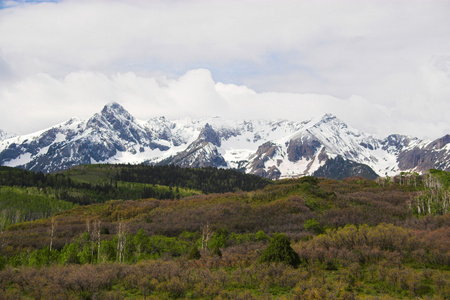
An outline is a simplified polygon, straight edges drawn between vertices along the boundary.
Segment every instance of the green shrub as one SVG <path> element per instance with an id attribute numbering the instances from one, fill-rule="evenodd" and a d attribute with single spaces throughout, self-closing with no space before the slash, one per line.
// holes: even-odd
<path id="1" fill-rule="evenodd" d="M 300 264 L 300 260 L 299 256 L 292 248 L 289 240 L 285 234 L 279 233 L 275 233 L 272 237 L 268 246 L 262 253 L 259 262 L 263 263 L 264 262 L 273 262 L 277 263 L 279 262 L 287 264 L 292 266 L 296 268 Z"/>
<path id="2" fill-rule="evenodd" d="M 255 236 L 255 240 L 258 241 L 266 241 L 270 239 L 269 237 L 264 231 L 260 230 L 257 232 L 256 232 Z"/>
<path id="3" fill-rule="evenodd" d="M 194 245 L 189 253 L 188 258 L 188 259 L 192 260 L 193 259 L 199 259 L 201 258 L 201 254 L 197 247 Z"/>
<path id="4" fill-rule="evenodd" d="M 324 228 L 320 224 L 315 218 L 311 219 L 310 219 L 305 222 L 304 227 L 305 230 L 311 230 L 316 234 L 320 234 L 324 233 Z"/>

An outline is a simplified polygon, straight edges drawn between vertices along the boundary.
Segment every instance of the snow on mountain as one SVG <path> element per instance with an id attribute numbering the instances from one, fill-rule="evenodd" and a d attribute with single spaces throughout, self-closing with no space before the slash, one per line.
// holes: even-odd
<path id="1" fill-rule="evenodd" d="M 0 141 L 4 141 L 3 140 L 11 138 L 15 136 L 14 134 L 8 133 L 0 129 Z"/>
<path id="2" fill-rule="evenodd" d="M 400 171 L 397 161 L 399 153 L 424 143 L 416 139 L 403 136 L 390 136 L 384 140 L 361 132 L 347 125 L 333 115 L 327 114 L 322 117 L 305 122 L 302 127 L 296 132 L 290 135 L 271 141 L 270 147 L 265 143 L 250 159 L 250 172 L 260 175 L 267 176 L 269 171 L 273 176 L 288 177 L 295 177 L 313 174 L 330 159 L 339 157 L 362 164 L 367 165 L 380 175 L 392 175 Z"/>
<path id="3" fill-rule="evenodd" d="M 225 120 L 218 117 L 199 119 L 186 118 L 175 120 L 158 117 L 145 121 L 137 120 L 119 104 L 114 102 L 106 105 L 101 112 L 95 114 L 87 120 L 72 119 L 42 131 L 20 136 L 5 135 L 0 130 L 0 165 L 20 167 L 36 171 L 53 172 L 66 169 L 79 164 L 102 163 L 137 163 L 174 164 L 186 167 L 198 167 L 211 166 L 240 169 L 246 172 L 274 179 L 310 175 L 320 169 L 321 174 L 327 170 L 336 170 L 343 161 L 354 162 L 346 165 L 349 174 L 354 174 L 350 169 L 364 170 L 371 169 L 379 175 L 391 175 L 403 171 L 423 171 L 430 168 L 450 169 L 450 135 L 434 141 L 422 141 L 416 138 L 399 135 L 391 135 L 384 139 L 377 138 L 359 131 L 330 114 L 304 122 L 255 120 Z"/>

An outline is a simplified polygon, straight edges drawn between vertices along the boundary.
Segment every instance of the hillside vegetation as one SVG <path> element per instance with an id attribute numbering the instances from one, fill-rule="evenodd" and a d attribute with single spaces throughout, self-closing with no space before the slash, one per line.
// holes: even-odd
<path id="1" fill-rule="evenodd" d="M 51 174 L 36 173 L 25 170 L 6 167 L 0 167 L 0 229 L 19 222 L 30 221 L 52 216 L 54 213 L 70 209 L 79 205 L 85 205 L 104 202 L 112 199 L 133 200 L 149 198 L 162 199 L 176 199 L 197 194 L 255 190 L 268 185 L 270 181 L 251 175 L 247 175 L 231 170 L 222 170 L 213 168 L 195 169 L 187 169 L 171 166 L 162 166 L 158 167 L 148 166 L 118 165 L 87 165 L 77 167 L 61 173 Z"/>
<path id="2" fill-rule="evenodd" d="M 54 214 L 49 218 L 10 225 L 0 233 L 0 291 L 3 297 L 41 299 L 63 298 L 72 299 L 342 299 L 450 299 L 450 215 L 445 205 L 448 173 L 434 170 L 427 175 L 409 174 L 372 181 L 360 178 L 334 180 L 309 177 L 271 182 L 262 181 L 260 188 L 246 191 L 244 183 L 224 193 L 214 193 L 196 186 L 190 174 L 173 181 L 163 178 L 153 184 L 196 191 L 185 197 L 110 200 L 88 205 L 82 205 Z M 81 167 L 53 176 L 71 181 L 73 185 L 90 184 L 93 193 L 94 186 L 105 184 L 111 187 L 129 184 L 129 193 L 141 185 L 147 185 L 153 174 L 141 166 L 122 166 L 127 171 L 121 174 L 111 166 Z M 240 180 L 245 180 L 245 173 L 229 179 L 217 175 L 218 181 L 225 181 L 222 186 L 231 186 Z M 249 185 L 255 187 L 257 179 L 251 176 Z M 423 203 L 432 203 L 432 209 L 423 209 Z"/>

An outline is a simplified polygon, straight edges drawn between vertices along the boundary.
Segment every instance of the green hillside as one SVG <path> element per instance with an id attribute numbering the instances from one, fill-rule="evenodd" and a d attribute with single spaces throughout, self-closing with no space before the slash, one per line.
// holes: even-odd
<path id="1" fill-rule="evenodd" d="M 243 174 L 235 171 L 210 168 L 198 169 L 184 169 L 176 167 L 166 166 L 159 167 L 147 166 L 119 165 L 88 165 L 76 167 L 67 171 L 55 174 L 36 173 L 20 169 L 5 167 L 0 167 L 0 229 L 15 223 L 34 220 L 51 216 L 56 212 L 63 211 L 79 205 L 86 205 L 108 201 L 113 199 L 132 200 L 152 198 L 157 199 L 178 199 L 189 196 L 205 193 L 218 193 L 242 190 L 246 191 L 254 190 L 265 186 L 271 182 L 255 176 Z"/>
<path id="2" fill-rule="evenodd" d="M 277 181 L 257 190 L 245 191 L 241 188 L 223 193 L 197 194 L 175 199 L 158 199 L 114 200 L 83 206 L 57 213 L 50 218 L 12 225 L 0 233 L 0 292 L 11 298 L 49 299 L 53 298 L 100 299 L 323 299 L 450 299 L 450 214 L 445 209 L 445 197 L 433 204 L 432 209 L 422 209 L 427 197 L 446 192 L 449 188 L 441 179 L 449 174 L 433 171 L 428 175 L 406 174 L 393 178 L 380 178 L 375 181 L 358 178 L 335 180 L 310 177 Z M 73 169 L 63 175 L 75 184 L 107 185 L 127 184 L 130 192 L 146 182 L 150 176 L 133 174 L 128 166 L 122 175 L 110 166 Z M 186 178 L 180 175 L 178 180 L 188 186 Z M 120 176 L 135 177 L 125 183 Z M 166 178 L 155 184 L 168 183 Z M 416 204 L 422 207 L 419 213 Z"/>
<path id="3" fill-rule="evenodd" d="M 113 165 L 103 164 L 101 165 L 87 165 L 76 167 L 61 173 L 74 181 L 79 182 L 93 184 L 112 184 L 118 181 L 151 184 L 156 184 L 165 186 L 180 187 L 198 190 L 205 194 L 212 193 L 221 193 L 237 191 L 249 191 L 259 189 L 264 187 L 272 182 L 257 176 L 246 174 L 234 170 L 211 168 L 184 168 L 176 166 L 122 165 Z"/>

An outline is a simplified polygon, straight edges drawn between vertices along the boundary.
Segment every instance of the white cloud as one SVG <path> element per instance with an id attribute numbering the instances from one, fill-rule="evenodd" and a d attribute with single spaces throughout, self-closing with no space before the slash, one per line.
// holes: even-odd
<path id="1" fill-rule="evenodd" d="M 273 92 L 258 93 L 247 87 L 213 81 L 210 71 L 203 69 L 189 71 L 178 78 L 170 79 L 163 77 L 143 77 L 131 72 L 119 73 L 109 76 L 100 73 L 86 72 L 71 73 L 62 79 L 57 79 L 45 74 L 40 74 L 26 79 L 0 91 L 2 102 L 0 116 L 4 130 L 26 133 L 45 128 L 73 117 L 88 118 L 101 109 L 104 104 L 111 101 L 118 101 L 136 117 L 145 120 L 151 117 L 163 115 L 170 118 L 219 116 L 234 119 L 287 119 L 301 121 L 327 113 L 333 113 L 349 124 L 361 130 L 383 136 L 392 133 L 399 133 L 422 136 L 438 137 L 448 129 L 447 121 L 449 116 L 450 106 L 444 98 L 425 103 L 418 99 L 413 99 L 409 102 L 398 102 L 387 105 L 375 103 L 359 96 L 354 96 L 344 99 L 326 95 Z M 435 69 L 429 69 L 427 76 L 436 76 L 441 80 L 440 85 L 448 85 L 450 80 Z M 439 83 L 433 80 L 434 85 Z"/>
<path id="2" fill-rule="evenodd" d="M 307 67 L 328 78 L 334 79 L 333 72 L 353 72 L 369 66 L 367 73 L 371 74 L 375 68 L 383 73 L 401 60 L 415 61 L 417 53 L 429 47 L 445 48 L 450 42 L 440 41 L 437 46 L 432 44 L 450 29 L 435 27 L 448 25 L 445 2 L 381 1 L 374 3 L 323 1 L 243 1 L 239 2 L 209 1 L 90 1 L 70 0 L 59 3 L 43 3 L 0 11 L 0 48 L 12 63 L 19 65 L 24 64 L 44 72 L 56 75 L 63 69 L 98 69 L 119 68 L 148 62 L 171 66 L 209 63 L 216 67 L 226 67 L 232 61 L 250 61 L 261 67 L 276 68 L 267 60 L 273 53 L 297 67 Z"/>
<path id="3" fill-rule="evenodd" d="M 330 111 L 356 127 L 381 134 L 393 132 L 436 137 L 448 131 L 449 74 L 444 67 L 449 60 L 450 34 L 450 1 L 268 1 L 211 1 L 69 0 L 65 1 L 27 4 L 16 1 L 12 7 L 0 10 L 0 128 L 17 132 L 37 130 L 74 115 L 87 118 L 109 101 L 119 101 L 137 117 L 144 119 L 153 115 L 166 115 L 170 117 L 216 115 L 261 118 L 272 117 L 294 119 L 308 118 Z M 16 115 L 23 116 L 24 120 L 17 120 Z"/>

